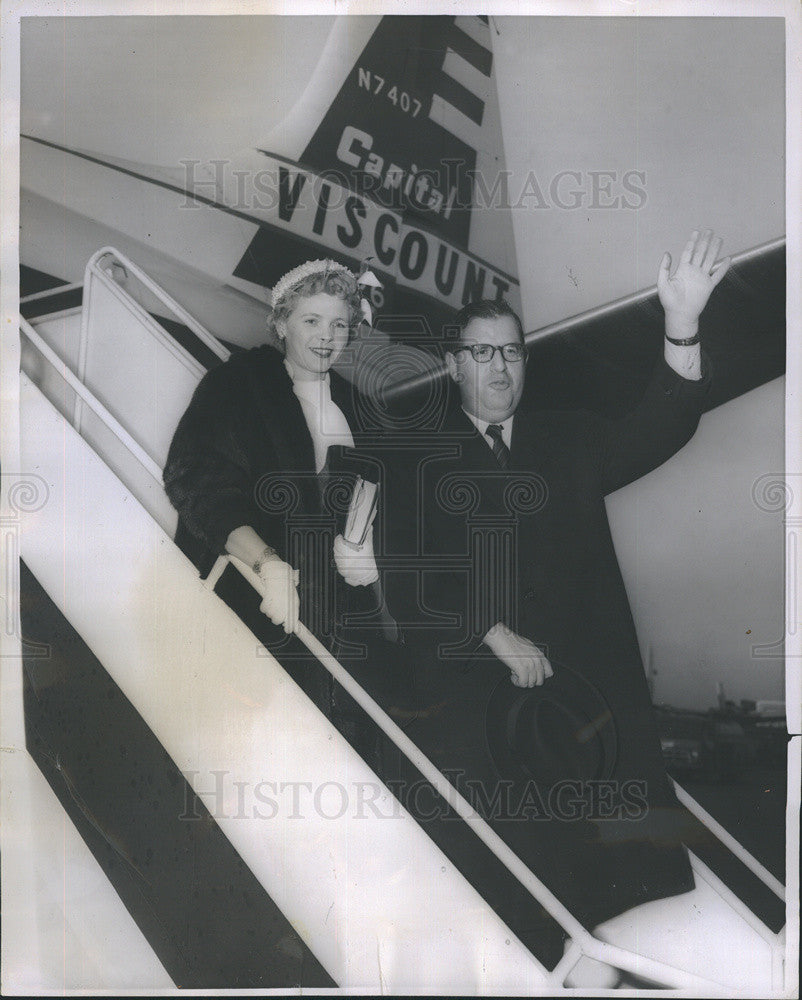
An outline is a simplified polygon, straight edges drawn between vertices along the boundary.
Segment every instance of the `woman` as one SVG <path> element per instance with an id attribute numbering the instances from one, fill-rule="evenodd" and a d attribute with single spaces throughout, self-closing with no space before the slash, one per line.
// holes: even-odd
<path id="1" fill-rule="evenodd" d="M 218 555 L 227 553 L 251 567 L 263 585 L 258 594 L 233 566 L 228 566 L 215 589 L 274 653 L 324 712 L 332 714 L 333 689 L 327 673 L 292 634 L 299 618 L 330 648 L 346 637 L 341 624 L 345 614 L 359 612 L 363 621 L 377 626 L 367 633 L 378 655 L 360 658 L 363 664 L 385 662 L 393 651 L 380 635 L 378 615 L 382 602 L 375 587 L 378 577 L 370 528 L 361 548 L 347 544 L 339 531 L 356 474 L 366 469 L 354 449 L 360 409 L 358 391 L 331 369 L 364 316 L 356 276 L 330 259 L 307 262 L 284 275 L 274 286 L 269 331 L 276 346 L 264 345 L 238 353 L 204 376 L 177 428 L 164 470 L 165 490 L 180 516 L 177 541 L 205 576 Z M 399 679 L 391 669 L 376 679 L 373 693 L 393 701 L 392 693 L 381 684 Z"/>

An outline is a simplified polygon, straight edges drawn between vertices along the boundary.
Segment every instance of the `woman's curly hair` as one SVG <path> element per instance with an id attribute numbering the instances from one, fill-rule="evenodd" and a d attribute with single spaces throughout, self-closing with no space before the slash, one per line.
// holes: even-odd
<path id="1" fill-rule="evenodd" d="M 327 271 L 309 275 L 298 282 L 280 300 L 268 317 L 267 328 L 271 344 L 284 352 L 284 340 L 278 336 L 277 323 L 288 318 L 295 308 L 301 298 L 310 297 L 322 292 L 335 296 L 346 302 L 349 313 L 349 337 L 351 336 L 362 318 L 360 293 L 355 282 L 341 272 Z"/>

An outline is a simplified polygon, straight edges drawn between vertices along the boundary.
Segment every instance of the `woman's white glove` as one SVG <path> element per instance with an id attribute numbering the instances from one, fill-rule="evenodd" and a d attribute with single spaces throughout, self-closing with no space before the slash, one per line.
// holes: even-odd
<path id="1" fill-rule="evenodd" d="M 297 589 L 300 574 L 291 565 L 277 558 L 264 560 L 259 570 L 259 578 L 263 585 L 262 593 L 263 597 L 260 609 L 274 624 L 282 626 L 287 634 L 294 631 L 298 623 L 299 607 L 299 597 Z"/>
<path id="2" fill-rule="evenodd" d="M 366 586 L 380 580 L 373 549 L 373 532 L 371 528 L 363 545 L 357 546 L 347 542 L 340 533 L 334 539 L 333 551 L 335 564 L 338 572 L 349 586 Z"/>

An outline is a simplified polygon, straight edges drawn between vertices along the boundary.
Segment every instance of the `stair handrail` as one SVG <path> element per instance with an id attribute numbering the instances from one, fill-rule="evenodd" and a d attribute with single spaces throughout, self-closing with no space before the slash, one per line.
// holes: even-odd
<path id="1" fill-rule="evenodd" d="M 721 984 L 595 938 L 542 882 L 369 694 L 359 684 L 303 623 L 299 621 L 294 632 L 306 647 L 424 776 L 444 799 L 521 884 L 570 935 L 566 955 L 549 975 L 549 981 L 558 986 L 583 955 L 670 987 L 682 989 L 701 989 L 724 993 Z M 143 312 L 143 308 L 100 263 L 107 257 L 131 273 L 162 302 L 223 362 L 231 353 L 177 302 L 132 261 L 113 247 L 106 246 L 92 255 L 86 269 L 86 279 L 95 276 L 129 299 Z M 20 316 L 20 329 L 47 361 L 56 368 L 79 397 L 119 439 L 157 482 L 162 482 L 162 469 L 24 318 Z M 779 897 L 785 900 L 785 890 L 781 883 L 679 785 L 673 782 L 678 798 L 720 841 Z M 260 580 L 249 566 L 232 556 L 221 556 L 205 583 L 211 589 L 227 564 L 233 565 L 255 589 L 260 590 Z M 777 949 L 782 935 L 775 935 L 739 900 L 739 910 L 745 910 L 764 927 L 766 937 Z M 82 320 L 82 357 L 85 350 L 86 308 Z"/>
<path id="2" fill-rule="evenodd" d="M 111 265 L 117 264 L 130 273 L 160 301 L 206 346 L 223 361 L 229 358 L 231 352 L 166 291 L 128 257 L 112 246 L 105 246 L 94 253 L 86 265 L 84 285 L 88 285 L 91 276 L 95 276 L 114 289 L 125 292 L 129 299 L 141 309 L 141 305 L 136 300 L 101 264 L 104 258 L 111 258 Z M 85 332 L 82 327 L 82 339 Z"/>

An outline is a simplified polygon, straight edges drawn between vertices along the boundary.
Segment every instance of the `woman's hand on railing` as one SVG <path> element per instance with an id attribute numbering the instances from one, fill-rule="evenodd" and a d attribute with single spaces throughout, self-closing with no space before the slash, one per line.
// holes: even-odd
<path id="1" fill-rule="evenodd" d="M 260 609 L 273 623 L 283 627 L 286 633 L 294 632 L 298 624 L 299 608 L 299 597 L 297 589 L 300 574 L 292 566 L 276 557 L 265 560 L 260 567 L 258 575 L 262 586 L 262 594 L 263 598 Z"/>
<path id="2" fill-rule="evenodd" d="M 299 599 L 297 588 L 299 577 L 298 571 L 282 560 L 275 550 L 262 539 L 250 525 L 242 525 L 229 533 L 225 546 L 227 554 L 238 562 L 241 571 L 259 591 L 263 598 L 260 609 L 275 624 L 283 627 L 288 634 L 296 630 L 299 612 Z"/>

